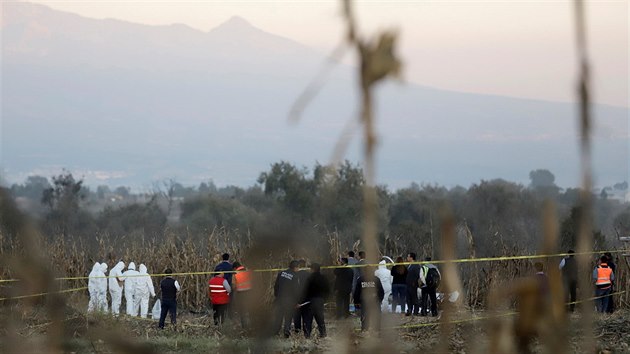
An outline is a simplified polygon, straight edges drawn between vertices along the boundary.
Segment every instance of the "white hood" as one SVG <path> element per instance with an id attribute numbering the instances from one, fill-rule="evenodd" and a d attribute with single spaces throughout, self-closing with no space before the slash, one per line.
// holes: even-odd
<path id="1" fill-rule="evenodd" d="M 147 269 L 145 265 L 144 264 L 140 264 L 139 269 L 139 273 L 142 274 L 147 274 Z"/>
<path id="2" fill-rule="evenodd" d="M 96 262 L 93 266 L 91 273 L 93 273 L 101 270 L 101 264 L 98 262 Z"/>
<path id="3" fill-rule="evenodd" d="M 130 270 L 135 270 L 136 268 L 135 264 L 134 262 L 130 262 L 128 268 Z"/>
<path id="4" fill-rule="evenodd" d="M 107 271 L 108 267 L 107 263 L 101 263 L 101 270 L 104 274 Z"/>
<path id="5" fill-rule="evenodd" d="M 383 260 L 379 262 L 379 264 L 378 268 L 381 269 L 386 269 L 386 262 L 387 261 Z"/>
<path id="6" fill-rule="evenodd" d="M 113 270 L 115 269 L 119 271 L 122 271 L 123 270 L 125 266 L 124 262 L 121 261 L 117 263 Z"/>

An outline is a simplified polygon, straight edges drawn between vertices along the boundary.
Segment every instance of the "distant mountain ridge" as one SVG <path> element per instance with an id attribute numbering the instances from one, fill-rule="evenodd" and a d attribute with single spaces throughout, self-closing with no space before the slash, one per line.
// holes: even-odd
<path id="1" fill-rule="evenodd" d="M 96 20 L 53 10 L 44 6 L 25 3 L 3 4 L 2 33 L 2 131 L 2 166 L 9 181 L 34 172 L 46 173 L 64 167 L 84 174 L 89 183 L 144 185 L 163 178 L 175 178 L 185 183 L 195 183 L 212 178 L 218 184 L 250 185 L 269 164 L 282 159 L 310 167 L 316 161 L 327 162 L 347 120 L 356 115 L 356 90 L 352 72 L 345 66 L 338 67 L 322 92 L 312 101 L 299 125 L 287 125 L 288 109 L 325 60 L 322 54 L 289 39 L 267 33 L 236 17 L 206 33 L 184 25 L 148 26 L 116 20 Z M 453 185 L 497 177 L 524 182 L 530 169 L 549 168 L 563 185 L 576 185 L 578 168 L 575 106 L 569 104 L 443 91 L 420 86 L 389 83 L 378 89 L 377 103 L 380 143 L 378 157 L 380 182 L 399 188 L 413 181 Z M 596 106 L 595 164 L 599 183 L 610 184 L 628 179 L 628 109 Z M 359 161 L 358 134 L 347 157 Z"/>

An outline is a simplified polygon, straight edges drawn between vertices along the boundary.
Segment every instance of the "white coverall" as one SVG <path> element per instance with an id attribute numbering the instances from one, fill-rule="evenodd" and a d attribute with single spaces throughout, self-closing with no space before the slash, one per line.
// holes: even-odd
<path id="1" fill-rule="evenodd" d="M 123 287 L 122 286 L 122 271 L 125 265 L 121 260 L 117 265 L 113 267 L 109 273 L 110 278 L 108 279 L 109 289 L 110 294 L 112 303 L 111 306 L 111 313 L 117 316 L 120 312 L 120 309 L 122 298 Z"/>
<path id="2" fill-rule="evenodd" d="M 108 312 L 107 290 L 108 288 L 108 279 L 105 277 L 107 273 L 108 265 L 105 263 L 101 263 L 101 267 L 99 275 L 103 278 L 97 278 L 98 282 L 98 297 L 99 301 L 98 306 L 98 310 L 104 312 Z"/>
<path id="3" fill-rule="evenodd" d="M 374 274 L 381 282 L 384 292 L 384 297 L 381 306 L 381 311 L 386 312 L 390 312 L 389 304 L 388 300 L 392 290 L 392 286 L 393 278 L 389 269 L 387 269 L 385 260 L 379 262 L 379 265 Z"/>
<path id="4" fill-rule="evenodd" d="M 89 277 L 88 282 L 88 289 L 90 298 L 89 299 L 88 307 L 87 311 L 92 312 L 98 310 L 99 300 L 98 295 L 99 297 L 98 290 L 98 283 L 100 279 L 96 278 L 96 277 L 100 276 L 101 270 L 101 264 L 98 262 L 96 262 L 88 276 Z"/>
<path id="5" fill-rule="evenodd" d="M 136 269 L 134 262 L 129 262 L 128 270 L 123 273 L 124 289 L 124 295 L 126 302 L 126 311 L 127 315 L 133 316 L 137 316 L 137 312 L 134 312 L 134 298 L 135 284 L 138 278 L 136 277 L 139 273 Z M 132 276 L 130 277 L 124 277 L 126 276 Z"/>
<path id="6" fill-rule="evenodd" d="M 151 277 L 148 275 L 146 266 L 144 264 L 140 264 L 139 269 L 139 274 L 146 276 L 137 277 L 135 282 L 134 301 L 134 313 L 140 313 L 140 317 L 145 318 L 147 317 L 149 302 L 149 296 L 153 297 L 155 296 L 155 292 Z"/>

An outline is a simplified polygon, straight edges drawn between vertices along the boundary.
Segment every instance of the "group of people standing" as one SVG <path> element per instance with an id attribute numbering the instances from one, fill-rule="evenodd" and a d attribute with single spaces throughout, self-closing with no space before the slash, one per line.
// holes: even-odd
<path id="1" fill-rule="evenodd" d="M 611 253 L 607 252 L 599 258 L 597 264 L 592 273 L 592 278 L 595 288 L 595 302 L 597 311 L 601 313 L 610 313 L 614 312 L 614 304 L 612 296 L 614 289 L 616 265 Z M 567 257 L 563 258 L 559 265 L 562 275 L 565 291 L 569 305 L 569 311 L 574 312 L 577 296 L 578 274 L 577 262 L 574 256 L 574 251 L 569 249 Z"/>
<path id="2" fill-rule="evenodd" d="M 212 304 L 214 324 L 221 327 L 228 315 L 238 315 L 243 328 L 247 328 L 249 324 L 249 308 L 251 304 L 252 273 L 238 262 L 230 262 L 230 256 L 227 252 L 222 255 L 222 261 L 215 267 L 214 271 L 217 272 L 208 282 L 208 293 L 211 304 Z"/>
<path id="3" fill-rule="evenodd" d="M 349 251 L 346 256 L 339 259 L 339 266 L 334 268 L 334 285 L 331 289 L 327 278 L 321 272 L 321 264 L 313 263 L 307 268 L 305 260 L 292 260 L 287 269 L 278 273 L 274 283 L 274 312 L 270 334 L 282 333 L 286 337 L 291 336 L 291 325 L 296 333 L 302 332 L 306 338 L 311 336 L 315 320 L 320 338 L 327 335 L 324 313 L 324 303 L 334 290 L 336 306 L 336 316 L 339 320 L 351 316 L 351 301 L 361 320 L 361 327 L 364 331 L 374 324 L 378 329 L 382 312 L 399 312 L 409 316 L 438 316 L 437 291 L 441 278 L 440 270 L 431 263 L 431 257 L 425 257 L 424 262 L 418 262 L 415 252 L 409 252 L 405 259 L 398 257 L 390 270 L 387 266 L 386 257 L 380 261 L 377 269 L 366 265 L 365 253 Z M 107 263 L 95 263 L 89 275 L 88 288 L 90 295 L 88 311 L 110 312 L 115 316 L 119 315 L 123 296 L 126 302 L 126 313 L 131 316 L 147 317 L 149 298 L 155 296 L 153 283 L 145 265 L 141 263 L 137 271 L 134 262 L 130 262 L 125 271 L 125 262 L 119 261 L 107 274 Z M 230 255 L 225 253 L 208 282 L 208 295 L 214 314 L 214 325 L 221 326 L 227 317 L 239 317 L 243 328 L 248 328 L 251 303 L 252 272 L 238 262 L 230 262 Z M 611 255 L 607 253 L 601 257 L 592 274 L 596 292 L 596 303 L 598 312 L 613 312 L 612 296 L 616 267 Z M 177 294 L 181 289 L 179 283 L 173 278 L 171 269 L 166 269 L 160 287 L 162 296 L 159 328 L 163 328 L 166 317 L 170 314 L 172 324 L 176 324 L 177 304 Z M 559 266 L 562 274 L 570 311 L 575 308 L 578 273 L 574 252 L 570 250 Z M 544 275 L 541 264 L 538 274 Z M 111 307 L 107 297 L 108 289 L 111 300 Z M 370 306 L 377 311 L 365 311 Z"/>
<path id="4" fill-rule="evenodd" d="M 383 296 L 380 302 L 381 312 L 397 312 L 400 305 L 400 311 L 408 316 L 415 315 L 427 316 L 430 310 L 431 316 L 437 316 L 437 288 L 440 281 L 441 275 L 437 267 L 430 263 L 432 257 L 426 257 L 424 265 L 416 264 L 418 258 L 414 252 L 407 253 L 406 261 L 402 256 L 397 258 L 393 267 L 388 269 L 386 260 L 380 261 L 378 268 L 374 273 L 383 289 Z M 365 256 L 363 252 L 359 252 L 358 260 L 354 258 L 354 252 L 350 251 L 347 258 L 341 258 L 340 263 L 342 267 L 335 269 L 335 290 L 337 310 L 337 319 L 350 316 L 349 307 L 351 294 L 353 298 L 360 274 L 361 268 L 356 266 L 364 264 Z M 389 301 L 390 294 L 392 299 L 390 308 Z M 406 262 L 411 263 L 408 265 L 402 264 Z"/>
<path id="5" fill-rule="evenodd" d="M 130 262 L 126 271 L 124 262 L 120 261 L 110 270 L 108 276 L 106 276 L 108 264 L 96 262 L 93 266 L 92 270 L 89 275 L 88 286 L 88 290 L 90 297 L 88 305 L 88 312 L 110 312 L 114 315 L 119 315 L 123 297 L 126 303 L 126 313 L 131 316 L 137 316 L 146 317 L 148 313 L 149 297 L 155 296 L 155 292 L 151 278 L 147 271 L 147 267 L 141 263 L 137 271 L 134 262 Z M 109 305 L 107 296 L 108 290 L 111 300 L 111 306 Z"/>

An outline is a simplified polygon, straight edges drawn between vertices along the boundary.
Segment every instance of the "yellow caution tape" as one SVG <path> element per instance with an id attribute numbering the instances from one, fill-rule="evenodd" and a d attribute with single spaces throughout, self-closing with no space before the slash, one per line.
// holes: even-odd
<path id="1" fill-rule="evenodd" d="M 26 295 L 11 297 L 4 298 L 0 298 L 0 301 L 6 300 L 10 300 L 28 298 L 34 297 L 43 296 L 51 294 L 60 294 L 78 291 L 85 290 L 88 288 L 86 287 L 82 287 L 80 288 L 68 289 L 56 292 L 49 292 L 34 294 Z"/>
<path id="2" fill-rule="evenodd" d="M 427 264 L 466 263 L 518 260 L 537 259 L 559 257 L 569 256 L 571 254 L 565 253 L 557 253 L 559 254 L 537 255 L 529 255 L 507 256 L 495 257 L 473 258 L 467 258 L 451 260 L 441 260 L 389 263 L 388 266 L 399 265 L 409 265 L 416 264 L 420 265 Z M 55 280 L 83 280 L 87 279 L 118 278 L 125 278 L 149 276 L 151 277 L 166 276 L 210 275 L 224 273 L 238 273 L 239 271 L 233 270 L 231 271 L 210 271 L 186 272 L 167 274 L 163 273 L 157 274 L 106 276 L 88 277 L 90 276 L 64 277 L 55 278 Z M 321 266 L 322 269 L 353 268 L 370 267 L 378 266 L 381 264 L 357 264 L 353 265 L 341 265 Z M 605 253 L 611 253 L 630 252 L 630 250 L 600 250 L 602 251 L 579 252 L 573 253 L 573 256 L 598 254 Z M 268 268 L 266 269 L 260 269 L 246 270 L 253 272 L 280 272 L 288 268 Z M 0 279 L 0 283 L 21 281 L 19 279 Z"/>

